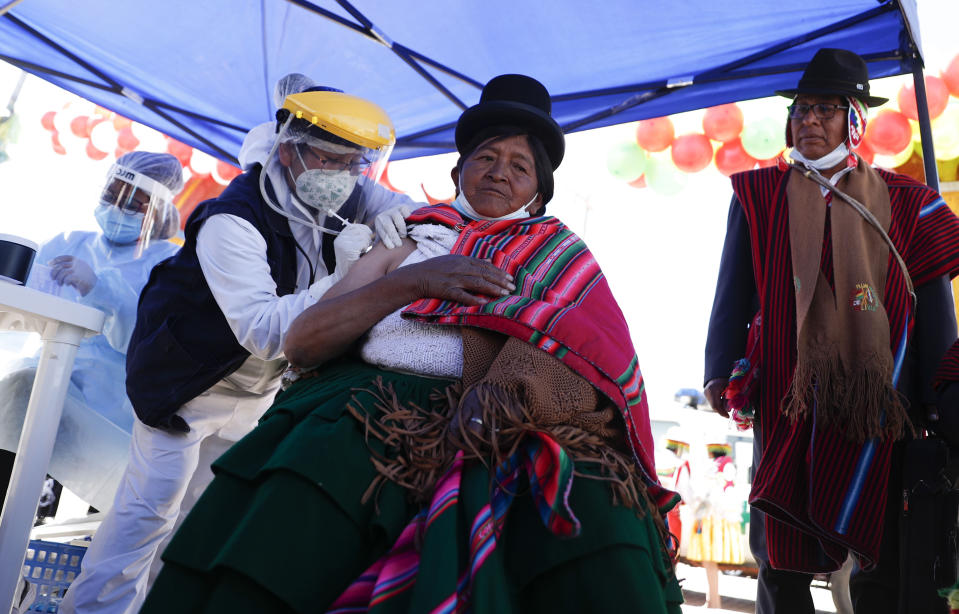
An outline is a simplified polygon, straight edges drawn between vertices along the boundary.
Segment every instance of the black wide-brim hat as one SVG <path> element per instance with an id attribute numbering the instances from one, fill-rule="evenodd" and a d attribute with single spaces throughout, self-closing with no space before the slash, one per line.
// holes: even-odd
<path id="1" fill-rule="evenodd" d="M 542 142 L 554 170 L 561 164 L 565 150 L 565 138 L 561 128 L 551 115 L 551 102 L 548 90 L 539 82 L 529 76 L 514 74 L 496 76 L 483 87 L 479 103 L 465 110 L 458 120 L 455 131 L 455 144 L 460 154 L 466 155 L 472 152 L 464 151 L 479 132 L 491 126 L 504 125 L 514 126 L 527 130 Z"/>
<path id="2" fill-rule="evenodd" d="M 795 89 L 775 91 L 777 95 L 793 98 L 800 94 L 831 95 L 857 98 L 871 108 L 884 104 L 889 99 L 869 95 L 869 78 L 867 64 L 857 53 L 842 49 L 822 48 L 816 53 L 807 66 L 804 73 Z"/>

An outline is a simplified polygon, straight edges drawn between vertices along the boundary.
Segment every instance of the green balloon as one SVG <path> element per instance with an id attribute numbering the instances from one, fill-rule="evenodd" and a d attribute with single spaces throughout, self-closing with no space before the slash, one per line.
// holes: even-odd
<path id="1" fill-rule="evenodd" d="M 770 117 L 766 117 L 755 121 L 747 122 L 741 135 L 742 148 L 751 156 L 759 160 L 765 160 L 777 155 L 785 146 L 785 125 L 783 121 Z"/>
<path id="2" fill-rule="evenodd" d="M 624 181 L 632 181 L 637 179 L 644 173 L 647 163 L 647 157 L 641 148 L 634 142 L 623 142 L 611 148 L 607 155 L 607 168 L 614 177 Z"/>
<path id="3" fill-rule="evenodd" d="M 657 193 L 666 196 L 672 196 L 679 193 L 684 187 L 688 176 L 676 167 L 669 158 L 665 159 L 650 158 L 647 163 L 645 175 L 648 187 Z"/>

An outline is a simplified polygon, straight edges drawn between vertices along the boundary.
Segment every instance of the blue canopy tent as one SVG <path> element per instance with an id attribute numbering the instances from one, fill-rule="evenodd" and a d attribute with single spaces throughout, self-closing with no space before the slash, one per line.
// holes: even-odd
<path id="1" fill-rule="evenodd" d="M 477 101 L 482 84 L 499 73 L 518 72 L 538 77 L 554 95 L 554 114 L 567 131 L 582 130 L 763 96 L 795 84 L 804 65 L 818 48 L 827 46 L 851 49 L 868 59 L 872 78 L 922 71 L 915 0 L 811 0 L 795 5 L 759 0 L 719 3 L 709 0 L 673 1 L 665 11 L 660 3 L 611 0 L 602 3 L 496 0 L 439 3 L 405 0 L 215 0 L 203 1 L 98 0 L 69 4 L 56 0 L 0 0 L 0 58 L 92 101 L 225 160 L 234 160 L 246 131 L 273 116 L 272 87 L 281 75 L 296 71 L 384 105 L 396 124 L 398 140 L 393 159 L 441 153 L 453 150 L 452 128 L 461 110 Z"/>

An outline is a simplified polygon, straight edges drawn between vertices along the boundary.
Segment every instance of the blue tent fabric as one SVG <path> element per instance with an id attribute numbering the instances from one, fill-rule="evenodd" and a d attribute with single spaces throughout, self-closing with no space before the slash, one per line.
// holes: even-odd
<path id="1" fill-rule="evenodd" d="M 768 95 L 796 84 L 803 66 L 819 47 L 846 47 L 867 58 L 872 78 L 907 73 L 920 61 L 915 0 L 809 0 L 801 2 L 686 0 L 664 4 L 650 1 L 491 0 L 436 3 L 417 0 L 257 0 L 89 0 L 67 4 L 59 0 L 27 0 L 19 3 L 0 0 L 0 58 L 92 101 L 225 160 L 234 160 L 246 130 L 273 117 L 272 88 L 279 76 L 295 71 L 383 105 L 394 121 L 398 138 L 394 160 L 453 151 L 452 129 L 462 109 L 477 102 L 482 84 L 499 73 L 526 73 L 542 81 L 554 96 L 554 115 L 567 131 L 588 129 Z"/>

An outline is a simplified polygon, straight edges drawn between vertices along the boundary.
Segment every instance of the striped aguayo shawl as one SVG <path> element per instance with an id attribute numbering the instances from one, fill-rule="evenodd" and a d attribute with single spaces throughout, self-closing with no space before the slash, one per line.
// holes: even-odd
<path id="1" fill-rule="evenodd" d="M 650 500 L 664 512 L 677 502 L 678 495 L 662 487 L 657 479 L 653 457 L 653 447 L 644 382 L 625 319 L 598 264 L 581 239 L 556 218 L 544 217 L 497 221 L 466 221 L 453 209 L 443 204 L 416 210 L 407 220 L 408 224 L 429 223 L 449 226 L 461 232 L 450 253 L 486 259 L 513 276 L 517 288 L 514 293 L 480 306 L 465 306 L 459 303 L 430 299 L 419 300 L 403 311 L 404 316 L 438 324 L 468 326 L 492 330 L 521 339 L 556 357 L 607 396 L 621 411 L 626 427 L 628 440 L 645 482 Z"/>
<path id="2" fill-rule="evenodd" d="M 786 196 L 787 172 L 771 167 L 732 176 L 734 190 L 743 207 L 749 227 L 753 266 L 762 314 L 760 353 L 763 358 L 755 397 L 763 446 L 762 457 L 752 488 L 750 502 L 767 513 L 766 534 L 770 561 L 775 568 L 809 572 L 826 572 L 838 569 L 846 558 L 847 548 L 859 555 L 864 566 L 871 567 L 878 557 L 890 466 L 891 440 L 873 439 L 858 445 L 835 430 L 815 428 L 814 417 L 793 422 L 781 413 L 781 402 L 791 381 L 796 364 L 796 312 Z M 915 286 L 921 286 L 939 276 L 959 273 L 959 221 L 938 193 L 908 177 L 879 170 L 879 174 L 889 188 L 892 216 L 888 234 L 904 259 Z M 888 315 L 895 384 L 901 370 L 912 325 L 912 307 L 901 270 L 890 255 L 883 303 Z M 821 268 L 832 285 L 831 232 L 826 222 Z"/>
<path id="3" fill-rule="evenodd" d="M 438 614 L 469 611 L 474 577 L 496 547 L 505 523 L 505 518 L 517 491 L 521 489 L 520 478 L 525 474 L 529 481 L 529 490 L 545 527 L 559 537 L 573 537 L 579 535 L 580 525 L 569 506 L 568 498 L 573 479 L 573 464 L 562 448 L 545 433 L 536 433 L 527 438 L 505 465 L 497 468 L 495 484 L 490 502 L 481 508 L 469 525 L 468 561 L 457 580 L 455 589 L 431 611 Z M 390 551 L 371 566 L 328 609 L 329 614 L 342 614 L 368 611 L 383 603 L 406 593 L 417 581 L 421 558 L 417 537 L 423 535 L 432 527 L 446 523 L 456 526 L 464 452 L 459 451 L 451 467 L 438 482 L 429 506 L 425 508 L 406 526 Z"/>

